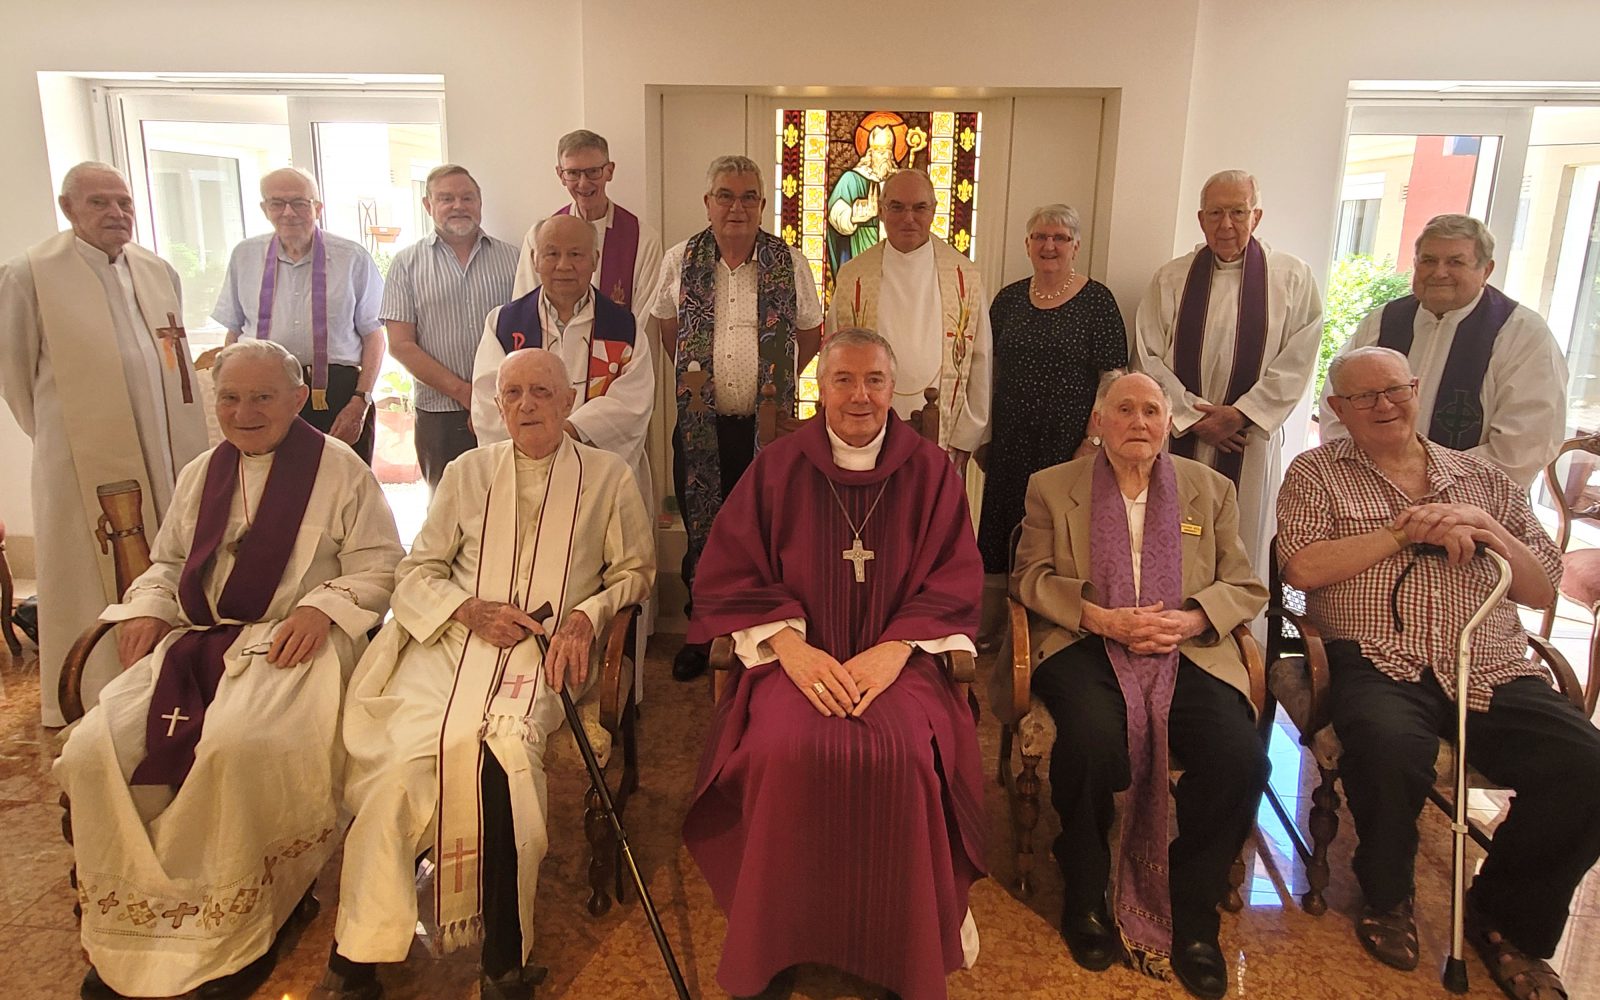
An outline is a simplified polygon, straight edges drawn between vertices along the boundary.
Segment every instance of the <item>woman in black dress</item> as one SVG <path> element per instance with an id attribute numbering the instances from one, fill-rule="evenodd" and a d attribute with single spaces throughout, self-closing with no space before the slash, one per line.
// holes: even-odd
<path id="1" fill-rule="evenodd" d="M 1072 459 L 1085 444 L 1086 428 L 1101 373 L 1128 365 L 1128 348 L 1124 322 L 1109 288 L 1074 270 L 1080 245 L 1078 213 L 1066 204 L 1052 204 L 1036 209 L 1029 218 L 1025 240 L 1034 275 L 1006 286 L 995 296 L 990 310 L 993 335 L 993 414 L 978 539 L 986 574 L 1007 574 L 1011 532 L 1022 519 L 1028 478 L 1037 471 Z"/>

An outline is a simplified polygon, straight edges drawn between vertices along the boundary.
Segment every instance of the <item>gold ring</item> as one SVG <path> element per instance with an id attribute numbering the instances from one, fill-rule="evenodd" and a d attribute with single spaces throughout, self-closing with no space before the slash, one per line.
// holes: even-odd
<path id="1" fill-rule="evenodd" d="M 818 681 L 813 683 L 812 688 L 815 693 L 820 696 L 826 693 L 826 687 L 822 682 Z"/>

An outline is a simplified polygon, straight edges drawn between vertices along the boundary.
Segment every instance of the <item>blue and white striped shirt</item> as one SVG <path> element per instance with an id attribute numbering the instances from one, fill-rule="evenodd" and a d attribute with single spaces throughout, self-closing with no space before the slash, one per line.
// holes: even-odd
<path id="1" fill-rule="evenodd" d="M 520 251 L 517 246 L 482 233 L 463 269 L 453 249 L 433 231 L 397 254 L 391 262 L 381 307 L 381 319 L 415 324 L 418 347 L 463 380 L 471 381 L 475 354 L 488 311 L 510 301 Z M 415 407 L 432 413 L 463 410 L 454 399 L 418 380 L 415 385 Z"/>

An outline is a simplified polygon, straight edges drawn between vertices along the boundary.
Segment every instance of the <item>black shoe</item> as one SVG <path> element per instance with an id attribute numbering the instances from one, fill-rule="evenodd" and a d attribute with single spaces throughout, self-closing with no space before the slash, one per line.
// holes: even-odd
<path id="1" fill-rule="evenodd" d="M 672 675 L 675 680 L 682 682 L 691 681 L 703 675 L 709 668 L 709 656 L 706 648 L 699 645 L 686 645 L 676 654 L 672 668 Z"/>
<path id="2" fill-rule="evenodd" d="M 1181 984 L 1193 995 L 1208 1000 L 1218 1000 L 1228 992 L 1228 968 L 1216 942 L 1192 941 L 1180 945 L 1175 941 L 1171 962 L 1172 967 Z"/>
<path id="3" fill-rule="evenodd" d="M 533 1000 L 536 986 L 544 981 L 549 971 L 544 966 L 531 965 L 492 977 L 480 970 L 480 992 L 481 1000 Z"/>
<path id="4" fill-rule="evenodd" d="M 117 993 L 104 983 L 96 969 L 90 966 L 80 987 L 80 997 L 84 1000 L 125 1000 L 124 996 Z"/>
<path id="5" fill-rule="evenodd" d="M 207 982 L 198 989 L 196 996 L 203 1000 L 247 1000 L 269 977 L 275 965 L 276 949 L 271 948 L 261 957 L 235 972 Z"/>
<path id="6" fill-rule="evenodd" d="M 1086 913 L 1070 914 L 1064 912 L 1061 925 L 1061 933 L 1075 962 L 1087 970 L 1097 972 L 1106 970 L 1119 959 L 1122 953 L 1120 937 L 1111 919 L 1102 906 Z"/>
<path id="7" fill-rule="evenodd" d="M 325 971 L 323 978 L 308 996 L 308 1000 L 381 1000 L 383 993 L 381 985 L 376 978 L 374 966 L 364 963 L 350 963 L 358 968 L 365 968 L 368 974 L 341 974 L 330 969 Z"/>

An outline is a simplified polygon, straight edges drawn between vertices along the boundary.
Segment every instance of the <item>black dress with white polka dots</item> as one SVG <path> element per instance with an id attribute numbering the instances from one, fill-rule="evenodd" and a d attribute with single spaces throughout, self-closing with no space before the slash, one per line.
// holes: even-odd
<path id="1" fill-rule="evenodd" d="M 1052 309 L 1037 308 L 1030 300 L 1028 278 L 1005 286 L 996 296 L 990 308 L 993 343 L 992 439 L 989 448 L 978 538 L 986 573 L 1007 573 L 1011 533 L 1023 517 L 1027 481 L 1033 473 L 1070 459 L 1084 437 L 1101 372 L 1128 365 L 1128 343 L 1122 316 L 1108 287 L 1092 279 L 1068 301 Z"/>

